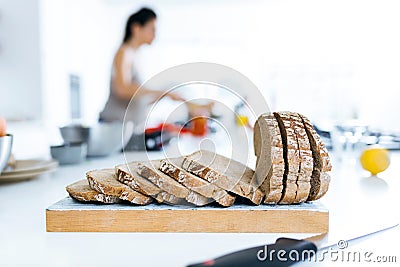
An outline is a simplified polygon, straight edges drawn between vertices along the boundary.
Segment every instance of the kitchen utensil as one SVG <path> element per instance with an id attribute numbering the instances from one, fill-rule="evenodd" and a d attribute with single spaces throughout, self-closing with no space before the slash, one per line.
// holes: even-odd
<path id="1" fill-rule="evenodd" d="M 53 160 L 17 160 L 15 169 L 9 170 L 5 170 L 0 176 L 0 182 L 12 182 L 30 179 L 42 174 L 53 171 L 58 167 L 58 162 Z"/>
<path id="2" fill-rule="evenodd" d="M 123 140 L 127 142 L 129 139 L 130 134 L 125 130 L 124 133 L 125 137 L 123 138 L 123 122 L 110 122 L 112 123 L 101 122 L 91 127 L 89 132 L 87 154 L 89 156 L 106 156 L 122 149 L 123 145 Z"/>
<path id="3" fill-rule="evenodd" d="M 275 243 L 251 248 L 231 253 L 202 263 L 190 265 L 187 267 L 215 266 L 216 267 L 243 267 L 274 266 L 278 267 L 290 266 L 302 260 L 307 260 L 307 256 L 316 255 L 318 250 L 322 251 L 336 246 L 339 248 L 344 248 L 350 243 L 355 242 L 398 226 L 398 224 L 370 233 L 347 240 L 341 240 L 337 243 L 320 248 L 318 248 L 320 241 L 324 241 L 325 234 L 311 237 L 311 238 L 300 240 L 288 238 L 278 238 Z M 302 257 L 293 256 L 293 254 L 302 255 Z M 291 253 L 292 257 L 289 256 Z M 273 251 L 276 253 L 271 253 Z"/>
<path id="4" fill-rule="evenodd" d="M 203 116 L 199 116 L 194 118 L 191 121 L 191 131 L 193 135 L 198 136 L 205 136 L 207 133 L 208 128 L 207 124 L 208 118 Z"/>
<path id="5" fill-rule="evenodd" d="M 90 128 L 82 125 L 68 125 L 60 128 L 60 132 L 65 143 L 86 143 L 88 140 L 89 136 Z"/>
<path id="6" fill-rule="evenodd" d="M 82 162 L 85 158 L 87 154 L 87 144 L 85 143 L 68 143 L 58 146 L 51 146 L 50 151 L 51 149 L 51 156 L 55 159 L 59 161 L 60 165 L 69 164 L 76 164 Z"/>
<path id="7" fill-rule="evenodd" d="M 16 159 L 15 168 L 9 170 L 7 169 L 3 171 L 2 175 L 10 175 L 24 173 L 35 172 L 44 170 L 49 169 L 53 169 L 57 167 L 58 166 L 58 162 L 54 160 L 48 160 L 32 159 L 30 160 L 17 160 Z"/>
<path id="8" fill-rule="evenodd" d="M 11 152 L 13 141 L 13 136 L 9 134 L 2 137 L 0 137 L 0 173 L 2 173 L 2 172 L 5 167 L 6 166 L 11 154 Z"/>
<path id="9" fill-rule="evenodd" d="M 68 232 L 151 232 L 230 233 L 320 233 L 329 231 L 329 212 L 320 202 L 304 203 L 297 205 L 265 205 L 253 206 L 245 204 L 238 204 L 225 208 L 208 206 L 202 207 L 196 207 L 183 205 L 173 206 L 165 204 L 154 203 L 144 206 L 135 206 L 122 204 L 104 205 L 82 203 L 67 197 L 48 207 L 46 213 L 47 231 Z"/>

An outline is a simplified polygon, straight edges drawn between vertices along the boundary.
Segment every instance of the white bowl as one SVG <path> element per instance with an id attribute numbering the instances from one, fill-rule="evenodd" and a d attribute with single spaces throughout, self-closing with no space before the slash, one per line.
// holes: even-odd
<path id="1" fill-rule="evenodd" d="M 101 156 L 106 156 L 121 150 L 128 140 L 131 134 L 131 129 L 125 126 L 125 130 L 122 122 L 101 122 L 91 127 L 88 140 L 88 151 L 87 155 L 92 157 Z"/>
<path id="2" fill-rule="evenodd" d="M 11 154 L 12 147 L 13 141 L 13 136 L 8 134 L 8 135 L 1 137 L 0 138 L 0 174 L 6 166 Z"/>
<path id="3" fill-rule="evenodd" d="M 83 162 L 86 157 L 87 149 L 87 144 L 85 143 L 68 143 L 63 145 L 57 146 L 51 146 L 50 149 L 52 158 L 56 159 L 59 163 L 60 165 L 73 164 L 77 164 Z"/>

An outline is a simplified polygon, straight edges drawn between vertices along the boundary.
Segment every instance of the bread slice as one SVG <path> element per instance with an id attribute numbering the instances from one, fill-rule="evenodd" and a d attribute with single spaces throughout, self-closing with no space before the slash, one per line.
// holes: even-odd
<path id="1" fill-rule="evenodd" d="M 298 145 L 296 134 L 292 125 L 291 119 L 289 115 L 284 112 L 273 112 L 274 115 L 278 123 L 280 129 L 282 140 L 285 169 L 283 177 L 283 188 L 281 198 L 278 203 L 281 204 L 291 204 L 295 201 L 297 189 L 297 181 L 299 170 L 299 163 L 300 161 Z"/>
<path id="2" fill-rule="evenodd" d="M 152 198 L 148 196 L 142 194 L 134 190 L 128 186 L 122 183 L 117 180 L 115 174 L 114 169 L 104 169 L 100 170 L 96 170 L 87 172 L 86 175 L 88 181 L 91 188 L 97 191 L 97 192 L 118 197 L 123 200 L 126 200 L 134 204 L 141 205 L 146 205 L 152 202 Z"/>
<path id="3" fill-rule="evenodd" d="M 107 204 L 119 203 L 121 201 L 118 197 L 104 194 L 98 192 L 94 190 L 89 186 L 88 181 L 84 179 L 67 186 L 66 189 L 70 196 L 75 199 L 82 202 L 101 202 Z"/>
<path id="4" fill-rule="evenodd" d="M 201 150 L 183 158 L 182 168 L 193 174 L 198 176 L 223 189 L 244 197 L 247 198 L 255 204 L 260 204 L 265 195 L 258 187 L 253 180 L 254 172 L 252 169 L 241 163 L 206 150 Z"/>
<path id="5" fill-rule="evenodd" d="M 141 177 L 136 171 L 139 165 L 139 162 L 130 162 L 132 163 L 117 165 L 115 168 L 115 173 L 118 180 L 119 181 L 127 185 L 132 188 L 132 189 L 145 195 L 151 196 L 155 196 L 162 192 L 162 189 L 161 189 L 150 181 L 145 178 Z"/>
<path id="6" fill-rule="evenodd" d="M 313 164 L 312 152 L 310 146 L 309 140 L 301 118 L 298 113 L 290 112 L 285 112 L 290 116 L 293 128 L 296 134 L 299 149 L 298 152 L 300 160 L 299 165 L 299 170 L 297 182 L 297 188 L 296 197 L 294 203 L 301 203 L 307 201 L 307 200 L 311 187 L 310 181 L 312 176 Z"/>
<path id="7" fill-rule="evenodd" d="M 186 198 L 190 194 L 190 190 L 173 179 L 170 176 L 166 175 L 158 170 L 160 166 L 160 160 L 155 160 L 151 161 L 143 162 L 139 163 L 137 169 L 136 168 L 137 173 L 144 177 L 156 185 L 161 189 L 180 198 Z"/>
<path id="8" fill-rule="evenodd" d="M 285 168 L 284 160 L 282 139 L 278 123 L 273 114 L 262 114 L 257 120 L 254 127 L 254 148 L 257 159 L 255 173 L 255 179 L 260 186 L 260 188 L 264 193 L 265 195 L 264 204 L 276 204 L 281 198 L 283 187 L 283 176 Z"/>
<path id="9" fill-rule="evenodd" d="M 313 158 L 313 169 L 310 184 L 311 182 L 311 189 L 307 200 L 312 201 L 320 198 L 327 192 L 329 185 L 330 180 L 330 176 L 328 173 L 332 168 L 327 150 L 313 126 L 311 122 L 304 115 L 298 114 L 301 118 L 309 140 Z"/>
<path id="10" fill-rule="evenodd" d="M 152 166 L 158 162 L 156 161 L 152 162 L 132 162 L 128 164 L 123 164 L 116 166 L 115 171 L 117 174 L 118 180 L 126 184 L 137 191 L 155 198 L 159 203 L 163 202 L 164 203 L 176 205 L 185 205 L 195 201 L 198 205 L 203 205 L 202 199 L 198 200 L 196 198 L 188 189 L 182 186 L 171 178 L 160 172 Z"/>
<path id="11" fill-rule="evenodd" d="M 178 182 L 174 179 L 170 175 L 166 174 L 159 170 L 160 166 L 160 161 L 155 161 L 147 162 L 143 162 L 139 164 L 137 171 L 140 175 L 146 178 L 158 185 L 162 189 L 173 195 L 179 196 L 183 198 L 188 202 L 193 204 L 197 206 L 203 206 L 214 201 L 186 187 Z"/>
<path id="12" fill-rule="evenodd" d="M 115 167 L 116 176 L 119 181 L 127 185 L 133 189 L 145 195 L 151 196 L 157 200 L 157 202 L 175 205 L 183 204 L 187 204 L 184 198 L 179 197 L 165 191 L 161 188 L 142 176 L 137 172 L 140 164 L 140 162 L 132 162 L 128 164 L 122 164 Z"/>
<path id="13" fill-rule="evenodd" d="M 164 191 L 163 191 L 158 194 L 159 195 L 154 196 L 158 203 L 163 203 L 173 205 L 187 205 L 189 204 L 185 199 L 181 198 L 179 198 L 171 194 Z"/>
<path id="14" fill-rule="evenodd" d="M 232 206 L 235 201 L 236 197 L 228 193 L 224 190 L 212 184 L 207 181 L 188 172 L 180 168 L 182 164 L 184 158 L 182 156 L 181 158 L 169 159 L 161 160 L 159 168 L 161 171 L 173 178 L 180 183 L 190 189 L 208 198 L 213 199 L 218 203 L 223 206 L 227 207 Z"/>

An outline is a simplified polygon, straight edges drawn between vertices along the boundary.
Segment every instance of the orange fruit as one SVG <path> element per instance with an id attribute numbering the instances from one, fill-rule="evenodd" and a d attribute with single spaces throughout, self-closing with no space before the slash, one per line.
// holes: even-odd
<path id="1" fill-rule="evenodd" d="M 4 118 L 0 117 L 0 137 L 5 136 L 6 134 L 6 122 Z"/>

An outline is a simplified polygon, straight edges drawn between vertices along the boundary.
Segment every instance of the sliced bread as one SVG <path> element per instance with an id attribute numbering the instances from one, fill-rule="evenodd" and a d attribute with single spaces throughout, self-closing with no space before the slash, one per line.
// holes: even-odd
<path id="1" fill-rule="evenodd" d="M 122 201 L 116 196 L 107 195 L 102 193 L 100 193 L 94 190 L 89 186 L 88 181 L 84 179 L 67 186 L 66 189 L 70 196 L 75 199 L 82 202 L 100 202 L 108 204 L 118 203 Z"/>
<path id="2" fill-rule="evenodd" d="M 216 186 L 201 178 L 189 173 L 181 168 L 184 157 L 179 158 L 161 160 L 159 168 L 161 171 L 173 178 L 180 183 L 190 189 L 208 198 L 213 199 L 218 203 L 223 206 L 227 207 L 232 205 L 235 201 L 235 196 L 228 193 L 224 190 Z"/>
<path id="3" fill-rule="evenodd" d="M 197 206 L 203 206 L 214 201 L 186 187 L 178 182 L 171 176 L 167 172 L 167 174 L 158 169 L 160 166 L 160 161 L 152 161 L 150 162 L 143 162 L 139 164 L 137 171 L 139 174 L 153 182 L 169 193 L 173 195 L 179 195 L 183 198 L 188 202 L 193 204 Z"/>
<path id="4" fill-rule="evenodd" d="M 276 204 L 281 198 L 283 187 L 283 178 L 285 167 L 284 160 L 282 139 L 278 123 L 273 114 L 262 114 L 257 120 L 254 127 L 254 148 L 257 159 L 255 174 L 256 180 L 265 195 L 264 204 Z"/>
<path id="5" fill-rule="evenodd" d="M 164 191 L 158 186 L 153 183 L 144 177 L 140 176 L 138 169 L 141 162 L 132 162 L 128 164 L 122 164 L 115 167 L 115 171 L 117 179 L 121 182 L 127 185 L 133 189 L 145 195 L 150 196 L 156 199 L 158 203 L 175 204 L 186 204 L 185 200 L 170 193 Z"/>
<path id="6" fill-rule="evenodd" d="M 160 166 L 160 162 L 161 161 L 157 160 L 152 161 L 140 162 L 136 170 L 138 174 L 147 179 L 156 185 L 164 191 L 176 196 L 180 198 L 185 198 L 189 195 L 191 190 L 182 185 L 170 177 L 171 176 L 166 175 L 158 170 Z"/>
<path id="7" fill-rule="evenodd" d="M 241 163 L 206 150 L 201 150 L 183 158 L 182 168 L 191 173 L 198 176 L 223 189 L 244 197 L 256 204 L 260 204 L 265 195 L 253 181 L 254 173 L 252 169 Z"/>
<path id="8" fill-rule="evenodd" d="M 136 171 L 139 165 L 139 162 L 132 162 L 128 164 L 120 164 L 115 167 L 115 173 L 118 180 L 119 181 L 127 185 L 132 188 L 132 189 L 145 195 L 151 196 L 155 196 L 159 194 L 162 190 L 157 186 L 150 181 L 145 178 L 141 177 Z"/>
<path id="9" fill-rule="evenodd" d="M 298 114 L 301 118 L 309 140 L 310 146 L 312 151 L 313 161 L 313 169 L 310 184 L 311 182 L 311 189 L 307 200 L 312 201 L 320 198 L 327 192 L 329 185 L 330 180 L 330 176 L 328 173 L 332 167 L 330 162 L 329 155 L 325 146 L 321 140 L 318 134 L 315 130 L 311 122 L 304 115 Z"/>
<path id="10" fill-rule="evenodd" d="M 148 196 L 142 194 L 134 190 L 128 186 L 122 183 L 117 180 L 115 174 L 114 169 L 104 169 L 100 170 L 95 170 L 87 172 L 86 175 L 88 181 L 91 188 L 97 191 L 97 192 L 118 197 L 123 200 L 126 200 L 134 204 L 141 205 L 146 205 L 152 202 L 152 198 Z"/>
<path id="11" fill-rule="evenodd" d="M 285 169 L 282 182 L 283 186 L 281 198 L 279 201 L 279 204 L 290 204 L 294 202 L 296 197 L 296 193 L 298 190 L 297 182 L 299 171 L 299 167 L 300 161 L 297 137 L 292 124 L 290 116 L 284 112 L 274 112 L 274 115 L 277 121 L 279 126 L 282 139 L 283 150 Z"/>
<path id="12" fill-rule="evenodd" d="M 300 160 L 299 165 L 299 173 L 298 177 L 297 182 L 298 189 L 296 193 L 296 198 L 294 203 L 301 203 L 306 201 L 308 197 L 311 187 L 310 181 L 312 176 L 313 164 L 312 152 L 310 146 L 309 140 L 302 121 L 301 117 L 297 113 L 291 112 L 286 112 L 290 117 L 292 122 L 292 126 L 295 131 L 297 139 L 299 151 L 299 156 Z"/>
<path id="13" fill-rule="evenodd" d="M 158 194 L 159 195 L 154 196 L 158 203 L 163 203 L 173 205 L 187 205 L 188 203 L 185 199 L 181 198 L 179 198 L 171 194 L 164 191 L 163 191 Z"/>

